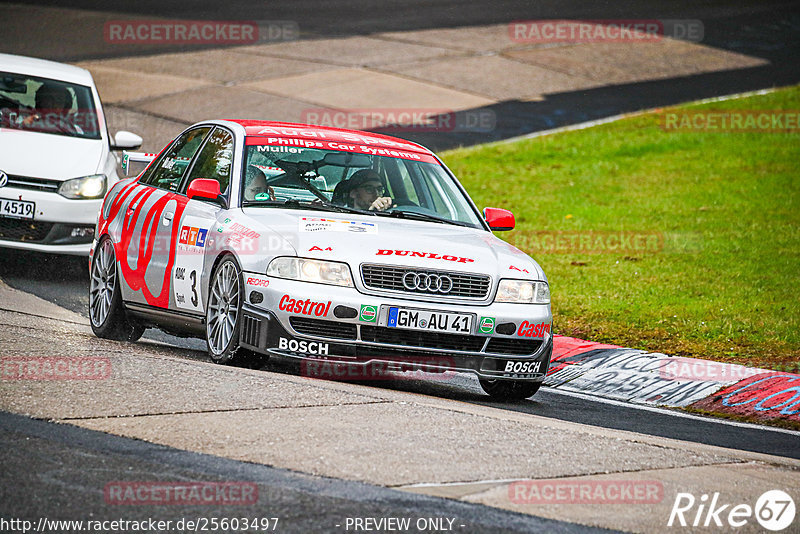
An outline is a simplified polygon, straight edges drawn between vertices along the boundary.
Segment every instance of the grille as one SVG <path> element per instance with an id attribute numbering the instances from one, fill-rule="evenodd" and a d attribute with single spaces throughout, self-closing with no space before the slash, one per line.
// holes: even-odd
<path id="1" fill-rule="evenodd" d="M 40 242 L 44 240 L 53 226 L 53 223 L 45 222 L 38 222 L 29 220 L 0 217 L 0 239 L 12 241 L 31 242 Z"/>
<path id="2" fill-rule="evenodd" d="M 361 341 L 418 347 L 475 352 L 480 352 L 486 339 L 481 337 L 453 334 L 444 334 L 384 327 L 366 326 L 361 326 Z"/>
<path id="3" fill-rule="evenodd" d="M 261 320 L 257 318 L 246 315 L 243 316 L 241 339 L 243 343 L 256 347 L 258 347 L 259 343 L 261 328 Z"/>
<path id="4" fill-rule="evenodd" d="M 293 329 L 299 333 L 314 336 L 341 339 L 355 340 L 357 327 L 353 324 L 336 322 L 296 317 L 290 317 L 290 324 Z"/>
<path id="5" fill-rule="evenodd" d="M 362 278 L 365 286 L 371 289 L 389 290 L 401 292 L 452 297 L 460 297 L 484 300 L 488 295 L 490 284 L 490 277 L 486 275 L 470 274 L 403 267 L 398 267 L 382 265 L 370 265 L 366 264 L 361 266 Z M 452 290 L 445 295 L 425 290 L 408 290 L 403 283 L 403 276 L 409 272 L 440 275 L 446 275 L 452 279 L 453 285 Z"/>
<path id="6" fill-rule="evenodd" d="M 533 354 L 542 346 L 542 340 L 513 339 L 491 338 L 486 349 L 487 353 L 524 355 Z"/>
<path id="7" fill-rule="evenodd" d="M 57 192 L 62 182 L 57 180 L 39 178 L 13 175 L 8 175 L 8 186 L 25 189 L 50 192 Z"/>

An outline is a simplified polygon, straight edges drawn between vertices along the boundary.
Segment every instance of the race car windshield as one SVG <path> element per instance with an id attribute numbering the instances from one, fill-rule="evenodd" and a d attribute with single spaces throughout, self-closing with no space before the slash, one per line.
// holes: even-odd
<path id="1" fill-rule="evenodd" d="M 404 213 L 412 220 L 427 220 L 483 228 L 478 215 L 465 196 L 445 169 L 437 163 L 386 156 L 362 154 L 313 148 L 259 145 L 246 147 L 245 174 L 241 190 L 243 205 L 252 206 L 279 207 L 292 200 L 303 201 L 311 210 L 316 205 L 334 205 L 378 215 L 400 216 Z"/>
<path id="2" fill-rule="evenodd" d="M 89 87 L 57 80 L 4 72 L 0 72 L 0 128 L 23 130 L 73 137 L 93 139 L 100 139 L 100 128 L 92 92 Z"/>

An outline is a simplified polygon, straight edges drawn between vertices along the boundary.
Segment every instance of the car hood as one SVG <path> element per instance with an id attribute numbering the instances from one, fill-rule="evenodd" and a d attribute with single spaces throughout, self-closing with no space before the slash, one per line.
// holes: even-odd
<path id="1" fill-rule="evenodd" d="M 86 139 L 50 134 L 3 129 L 0 133 L 0 170 L 9 174 L 59 180 L 64 180 L 99 173 L 102 168 L 101 161 L 105 140 Z"/>
<path id="2" fill-rule="evenodd" d="M 546 280 L 542 269 L 529 256 L 484 230 L 430 222 L 354 214 L 252 207 L 242 209 L 250 224 L 278 234 L 290 243 L 299 256 L 348 262 L 355 273 L 361 263 L 372 263 L 411 266 L 430 269 L 488 274 L 495 278 L 514 278 Z"/>

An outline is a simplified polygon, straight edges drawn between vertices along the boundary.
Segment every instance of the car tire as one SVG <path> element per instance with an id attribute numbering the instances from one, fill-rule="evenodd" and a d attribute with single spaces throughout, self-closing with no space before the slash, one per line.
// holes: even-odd
<path id="1" fill-rule="evenodd" d="M 208 303 L 206 310 L 206 340 L 209 357 L 214 363 L 255 368 L 265 361 L 266 357 L 239 346 L 239 337 L 241 326 L 241 312 L 244 299 L 244 286 L 242 272 L 233 256 L 228 255 L 220 261 L 214 270 L 209 284 Z"/>
<path id="2" fill-rule="evenodd" d="M 122 301 L 119 279 L 117 271 L 114 246 L 110 238 L 104 237 L 98 245 L 93 257 L 90 275 L 89 310 L 91 328 L 97 337 L 120 341 L 133 342 L 139 339 L 144 332 L 145 328 L 127 317 Z"/>
<path id="3" fill-rule="evenodd" d="M 495 400 L 502 401 L 518 401 L 526 399 L 534 395 L 540 388 L 541 382 L 520 381 L 491 379 L 480 379 L 479 381 L 482 389 Z"/>

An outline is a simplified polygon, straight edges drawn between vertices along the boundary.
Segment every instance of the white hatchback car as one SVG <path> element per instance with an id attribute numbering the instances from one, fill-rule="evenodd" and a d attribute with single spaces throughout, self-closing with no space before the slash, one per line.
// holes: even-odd
<path id="1" fill-rule="evenodd" d="M 109 135 L 100 99 L 91 75 L 87 70 L 70 65 L 22 56 L 0 54 L 0 247 L 5 247 L 63 254 L 88 255 L 94 235 L 94 227 L 104 194 L 117 180 L 117 160 L 112 151 L 135 148 L 141 145 L 142 137 L 125 131 L 118 132 L 112 141 Z"/>

